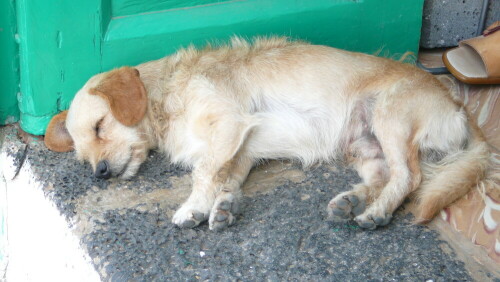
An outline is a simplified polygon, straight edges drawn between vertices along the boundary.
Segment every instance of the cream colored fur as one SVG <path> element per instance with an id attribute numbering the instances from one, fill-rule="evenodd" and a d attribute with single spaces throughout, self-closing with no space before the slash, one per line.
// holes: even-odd
<path id="1" fill-rule="evenodd" d="M 488 168 L 489 151 L 482 134 L 460 103 L 432 76 L 412 66 L 381 58 L 298 42 L 290 42 L 283 38 L 256 39 L 252 44 L 235 37 L 228 46 L 198 50 L 192 47 L 182 50 L 171 56 L 136 66 L 149 97 L 146 115 L 136 126 L 124 126 L 114 118 L 106 101 L 88 92 L 102 81 L 103 74 L 96 75 L 77 93 L 68 113 L 66 126 L 73 140 L 77 155 L 80 159 L 89 161 L 95 170 L 98 162 L 107 159 L 115 176 L 129 178 L 135 175 L 150 149 L 158 149 L 169 156 L 171 161 L 193 168 L 192 194 L 174 215 L 173 222 L 179 226 L 192 227 L 208 219 L 210 228 L 218 230 L 234 223 L 241 194 L 240 187 L 254 164 L 260 159 L 298 159 L 305 165 L 345 158 L 358 170 L 364 182 L 354 186 L 354 190 L 335 196 L 328 206 L 330 216 L 342 219 L 354 219 L 363 227 L 371 229 L 388 223 L 394 211 L 410 193 L 417 191 L 420 199 L 418 221 L 429 220 L 441 209 L 466 193 L 472 187 L 481 183 Z M 95 131 L 96 123 L 101 119 L 98 142 Z M 431 155 L 441 156 L 442 160 L 432 160 Z"/>

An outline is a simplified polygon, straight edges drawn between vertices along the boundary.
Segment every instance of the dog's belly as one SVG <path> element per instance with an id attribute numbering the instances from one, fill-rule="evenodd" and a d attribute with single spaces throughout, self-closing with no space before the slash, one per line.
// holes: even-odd
<path id="1" fill-rule="evenodd" d="M 254 127 L 245 144 L 245 150 L 253 157 L 257 159 L 269 159 L 292 158 L 300 159 L 305 165 L 309 165 L 319 160 L 326 160 L 334 158 L 339 153 L 341 136 L 345 122 L 342 114 L 338 114 L 324 106 L 318 106 L 317 109 L 304 111 L 291 108 L 283 108 L 278 110 L 256 113 L 255 115 L 260 122 L 256 127 Z"/>

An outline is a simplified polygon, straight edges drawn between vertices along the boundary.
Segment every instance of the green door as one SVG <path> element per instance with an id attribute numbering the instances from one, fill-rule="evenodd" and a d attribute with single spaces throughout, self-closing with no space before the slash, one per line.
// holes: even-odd
<path id="1" fill-rule="evenodd" d="M 210 42 L 227 40 L 232 34 L 250 38 L 256 35 L 282 35 L 346 49 L 370 53 L 378 52 L 383 55 L 396 57 L 408 51 L 417 54 L 421 23 L 423 0 L 234 0 L 230 1 L 210 0 L 90 0 L 80 1 L 16 0 L 17 27 L 19 40 L 20 89 L 19 104 L 21 127 L 31 134 L 43 134 L 50 118 L 59 111 L 67 108 L 75 93 L 89 77 L 96 73 L 122 65 L 133 65 L 162 57 L 192 43 L 198 46 Z"/>

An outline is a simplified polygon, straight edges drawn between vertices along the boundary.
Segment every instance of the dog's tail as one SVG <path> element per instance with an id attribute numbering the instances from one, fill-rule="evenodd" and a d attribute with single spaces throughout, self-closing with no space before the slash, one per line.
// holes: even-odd
<path id="1" fill-rule="evenodd" d="M 438 162 L 433 164 L 426 163 L 422 163 L 423 182 L 417 192 L 417 206 L 416 223 L 424 223 L 430 221 L 438 212 L 469 192 L 474 187 L 480 190 L 483 194 L 492 189 L 500 189 L 500 174 L 493 172 L 491 168 L 493 159 L 488 146 L 482 133 L 475 124 L 470 124 L 470 138 L 466 148 L 458 152 L 448 155 Z"/>

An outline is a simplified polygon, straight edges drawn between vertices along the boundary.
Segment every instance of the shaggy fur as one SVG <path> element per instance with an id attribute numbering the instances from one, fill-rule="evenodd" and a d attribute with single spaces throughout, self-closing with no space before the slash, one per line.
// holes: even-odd
<path id="1" fill-rule="evenodd" d="M 173 223 L 183 227 L 193 227 L 208 219 L 210 229 L 218 230 L 233 224 L 241 196 L 240 187 L 254 164 L 261 159 L 298 159 L 306 166 L 318 162 L 346 158 L 357 170 L 364 182 L 333 198 L 328 206 L 329 215 L 336 218 L 356 220 L 361 227 L 372 229 L 388 223 L 394 210 L 414 191 L 419 195 L 417 221 L 429 221 L 440 210 L 468 192 L 472 187 L 486 183 L 498 189 L 498 184 L 485 178 L 489 164 L 489 150 L 482 133 L 461 104 L 432 76 L 412 66 L 382 58 L 299 42 L 291 42 L 283 38 L 256 39 L 252 44 L 235 37 L 229 46 L 200 50 L 190 47 L 165 58 L 139 65 L 135 68 L 124 67 L 92 77 L 75 96 L 66 118 L 67 131 L 48 129 L 46 141 L 49 148 L 59 151 L 75 149 L 79 159 L 89 161 L 98 176 L 105 160 L 112 176 L 130 178 L 135 174 L 151 149 L 157 148 L 169 156 L 172 162 L 192 167 L 193 186 L 191 195 L 173 216 Z M 68 138 L 68 132 L 75 144 L 70 146 L 53 139 Z M 147 99 L 140 93 L 145 89 Z M 61 123 L 61 117 L 53 119 Z"/>

